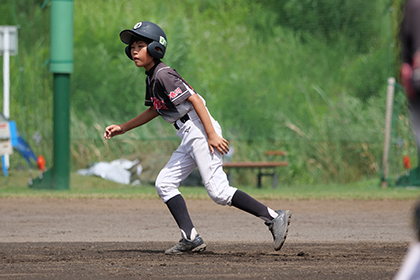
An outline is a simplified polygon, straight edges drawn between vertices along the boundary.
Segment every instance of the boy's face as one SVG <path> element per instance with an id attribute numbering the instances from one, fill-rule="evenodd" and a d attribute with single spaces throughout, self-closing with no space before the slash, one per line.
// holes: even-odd
<path id="1" fill-rule="evenodd" d="M 130 46 L 131 54 L 131 55 L 137 67 L 144 67 L 146 71 L 150 70 L 154 65 L 154 60 L 152 56 L 148 53 L 147 49 L 147 45 L 148 44 L 143 41 L 140 40 L 135 42 Z"/>

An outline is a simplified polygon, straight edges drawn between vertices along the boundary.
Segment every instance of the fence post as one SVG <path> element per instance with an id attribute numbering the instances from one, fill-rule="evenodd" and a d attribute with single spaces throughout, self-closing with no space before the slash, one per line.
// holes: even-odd
<path id="1" fill-rule="evenodd" d="M 389 155 L 390 147 L 391 133 L 392 111 L 393 101 L 394 97 L 395 83 L 395 78 L 391 77 L 388 80 L 387 93 L 386 106 L 385 127 L 384 136 L 383 159 L 382 158 L 383 176 L 381 186 L 383 188 L 387 188 L 388 184 L 389 166 Z"/>

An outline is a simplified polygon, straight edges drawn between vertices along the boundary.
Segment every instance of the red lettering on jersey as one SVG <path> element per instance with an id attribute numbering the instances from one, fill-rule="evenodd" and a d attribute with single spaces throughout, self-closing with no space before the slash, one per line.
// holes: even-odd
<path id="1" fill-rule="evenodd" d="M 171 99 L 175 98 L 177 95 L 182 93 L 182 91 L 178 86 L 175 90 L 170 92 L 169 97 Z"/>
<path id="2" fill-rule="evenodd" d="M 154 97 L 152 97 L 151 100 L 153 103 L 154 108 L 157 110 L 163 109 L 168 110 L 168 109 L 164 103 L 164 101 L 162 100 L 160 100 Z"/>

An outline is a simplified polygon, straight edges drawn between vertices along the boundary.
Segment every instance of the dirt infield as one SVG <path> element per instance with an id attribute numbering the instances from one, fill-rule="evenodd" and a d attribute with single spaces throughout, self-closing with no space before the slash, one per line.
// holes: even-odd
<path id="1" fill-rule="evenodd" d="M 159 200 L 103 200 L 17 199 L 0 199 L 0 279 L 392 279 L 399 267 L 409 244 L 415 239 L 410 226 L 410 218 L 414 201 L 263 201 L 272 208 L 291 209 L 293 213 L 289 234 L 284 247 L 279 252 L 272 250 L 272 237 L 261 220 L 233 208 L 216 205 L 210 200 L 186 200 L 195 225 L 207 244 L 207 250 L 201 254 L 166 256 L 163 252 L 181 237 L 175 223 L 165 205 Z"/>

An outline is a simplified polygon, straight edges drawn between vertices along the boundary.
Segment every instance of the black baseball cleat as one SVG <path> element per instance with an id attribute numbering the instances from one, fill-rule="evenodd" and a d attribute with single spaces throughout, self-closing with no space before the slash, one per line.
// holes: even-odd
<path id="1" fill-rule="evenodd" d="M 266 221 L 265 223 L 269 228 L 269 229 L 273 236 L 274 242 L 274 248 L 276 251 L 280 250 L 284 243 L 286 239 L 291 218 L 291 211 L 287 210 L 277 210 L 274 212 L 278 213 L 278 216 L 274 219 L 270 221 Z"/>
<path id="2" fill-rule="evenodd" d="M 192 253 L 196 253 L 204 251 L 206 249 L 206 245 L 201 237 L 197 234 L 197 235 L 194 240 L 188 240 L 184 238 L 181 238 L 177 244 L 171 248 L 165 251 L 165 254 L 170 255 L 177 254 Z"/>

